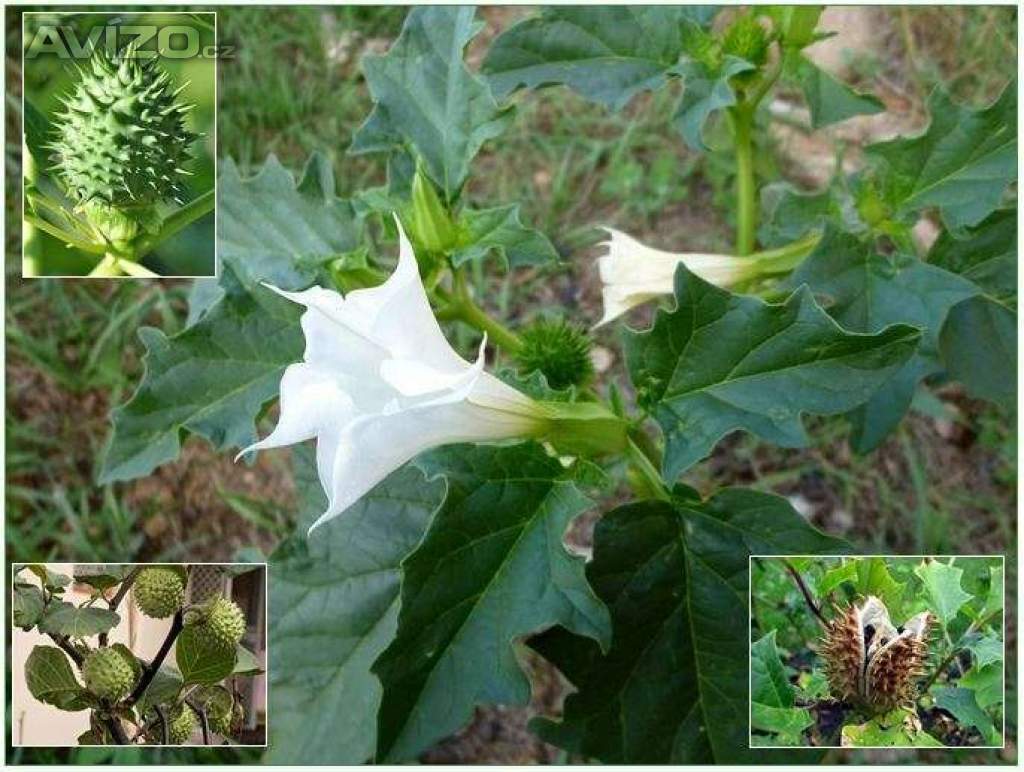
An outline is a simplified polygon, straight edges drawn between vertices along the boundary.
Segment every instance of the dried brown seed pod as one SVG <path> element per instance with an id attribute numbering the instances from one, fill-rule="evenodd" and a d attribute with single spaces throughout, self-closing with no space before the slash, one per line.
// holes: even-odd
<path id="1" fill-rule="evenodd" d="M 818 651 L 825 661 L 825 671 L 833 697 L 851 703 L 872 714 L 888 712 L 898 707 L 912 705 L 917 696 L 917 681 L 923 673 L 928 653 L 928 634 L 932 619 L 930 612 L 921 612 L 898 628 L 892 624 L 888 611 L 883 602 L 875 596 L 869 596 L 861 602 L 841 609 L 829 624 Z"/>

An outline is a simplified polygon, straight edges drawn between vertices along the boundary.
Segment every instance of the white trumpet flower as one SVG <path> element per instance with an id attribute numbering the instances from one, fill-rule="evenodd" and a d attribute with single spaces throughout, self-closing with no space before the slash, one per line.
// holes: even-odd
<path id="1" fill-rule="evenodd" d="M 400 254 L 397 268 L 382 285 L 342 294 L 318 287 L 292 293 L 267 285 L 278 294 L 307 308 L 300 319 L 306 344 L 303 361 L 287 367 L 280 385 L 280 419 L 272 434 L 241 452 L 284 446 L 315 438 L 319 478 L 327 496 L 328 506 L 309 531 L 341 514 L 387 475 L 425 449 L 451 443 L 537 436 L 546 424 L 540 404 L 484 371 L 483 343 L 475 363 L 466 362 L 448 344 L 432 312 L 419 273 L 413 250 L 399 223 Z"/>
<path id="2" fill-rule="evenodd" d="M 604 314 L 597 326 L 604 325 L 637 306 L 663 295 L 672 294 L 676 268 L 682 262 L 690 271 L 706 281 L 721 287 L 728 287 L 751 277 L 755 261 L 750 259 L 718 254 L 688 253 L 677 254 L 654 249 L 615 229 L 605 228 L 611 238 L 602 244 L 608 251 L 598 258 L 599 273 L 603 286 L 603 298 Z"/>

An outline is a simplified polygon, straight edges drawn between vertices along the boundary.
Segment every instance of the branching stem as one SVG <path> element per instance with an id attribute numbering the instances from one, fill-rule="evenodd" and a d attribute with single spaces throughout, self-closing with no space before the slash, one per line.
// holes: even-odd
<path id="1" fill-rule="evenodd" d="M 155 676 L 183 627 L 183 612 L 179 610 L 174 616 L 169 630 L 165 639 L 153 660 L 144 668 L 143 673 L 138 683 L 127 699 L 125 703 L 129 707 L 134 705 L 146 690 Z"/>
<path id="2" fill-rule="evenodd" d="M 794 580 L 801 592 L 807 605 L 823 627 L 828 628 L 828 623 L 820 609 L 814 601 L 802 577 L 792 564 L 787 561 L 783 561 L 786 568 Z"/>

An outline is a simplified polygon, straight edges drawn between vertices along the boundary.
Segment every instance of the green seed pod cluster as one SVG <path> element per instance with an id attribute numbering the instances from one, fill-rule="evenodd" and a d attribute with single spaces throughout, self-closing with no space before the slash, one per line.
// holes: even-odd
<path id="1" fill-rule="evenodd" d="M 724 52 L 743 59 L 759 67 L 766 62 L 769 44 L 769 37 L 755 15 L 750 12 L 737 17 L 726 30 L 723 37 L 722 46 Z"/>
<path id="2" fill-rule="evenodd" d="M 541 318 L 528 326 L 519 334 L 523 345 L 516 355 L 517 362 L 524 375 L 537 371 L 544 374 L 549 385 L 555 389 L 564 389 L 573 386 L 584 386 L 592 379 L 594 371 L 590 355 L 592 343 L 582 328 L 563 319 L 553 319 Z"/>
<path id="3" fill-rule="evenodd" d="M 125 653 L 114 647 L 103 647 L 90 652 L 83 662 L 82 671 L 87 689 L 99 698 L 115 702 L 129 694 L 135 682 L 135 669 Z"/>
<path id="4" fill-rule="evenodd" d="M 208 601 L 189 615 L 186 624 L 200 626 L 211 644 L 222 647 L 232 649 L 239 644 L 244 633 L 246 624 L 243 612 L 235 602 L 221 596 L 217 596 Z"/>
<path id="5" fill-rule="evenodd" d="M 169 567 L 154 567 L 144 569 L 138 574 L 133 585 L 134 599 L 141 612 L 149 617 L 161 619 L 169 617 L 181 609 L 185 593 L 185 579 L 179 570 Z"/>
<path id="6" fill-rule="evenodd" d="M 156 58 L 140 59 L 134 45 L 115 58 L 99 47 L 86 68 L 79 68 L 80 78 L 70 93 L 63 97 L 64 110 L 55 117 L 55 139 L 49 147 L 57 153 L 55 168 L 65 185 L 69 196 L 76 200 L 92 223 L 111 239 L 130 240 L 147 216 L 144 210 L 161 200 L 180 200 L 184 194 L 185 163 L 191 158 L 190 147 L 197 136 L 186 128 L 185 116 L 191 106 L 178 100 L 182 87 L 176 90 L 169 74 L 158 65 Z"/>
<path id="7" fill-rule="evenodd" d="M 218 704 L 210 705 L 207 714 L 208 721 L 211 729 L 215 732 L 222 735 L 230 735 L 232 730 L 234 712 L 231 704 L 229 702 L 226 706 L 222 706 Z"/>

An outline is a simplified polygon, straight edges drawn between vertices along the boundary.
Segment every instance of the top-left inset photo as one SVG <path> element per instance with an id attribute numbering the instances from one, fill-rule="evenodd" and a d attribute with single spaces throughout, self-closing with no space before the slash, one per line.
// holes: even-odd
<path id="1" fill-rule="evenodd" d="M 23 212 L 22 273 L 24 278 L 49 277 L 139 278 L 216 276 L 215 222 L 216 176 L 216 75 L 218 52 L 215 12 L 132 12 L 25 13 L 23 17 Z"/>

